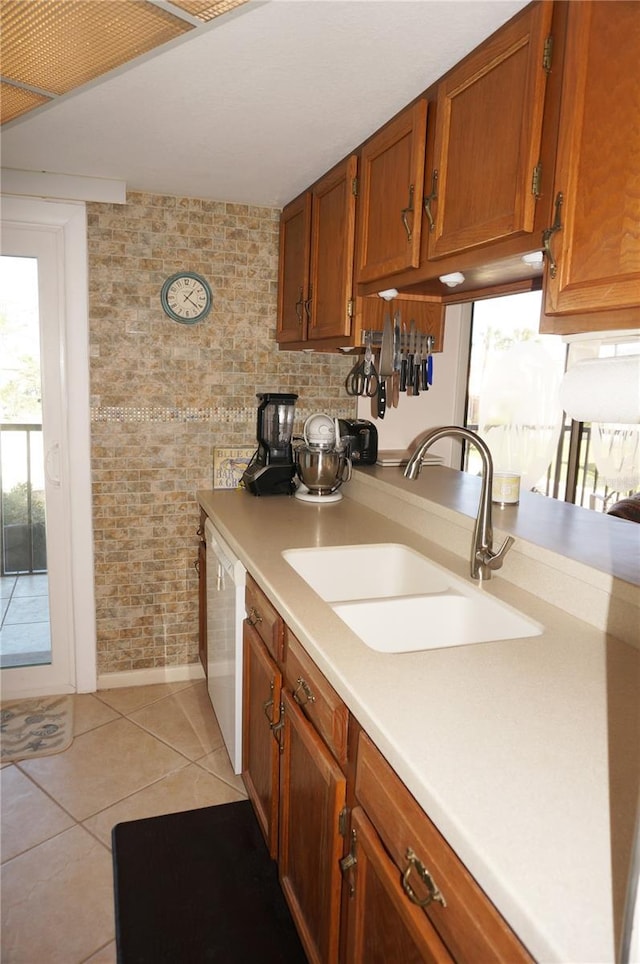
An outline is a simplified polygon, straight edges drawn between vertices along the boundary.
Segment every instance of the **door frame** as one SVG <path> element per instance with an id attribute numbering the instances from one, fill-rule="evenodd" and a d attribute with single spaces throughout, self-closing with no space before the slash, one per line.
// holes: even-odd
<path id="1" fill-rule="evenodd" d="M 58 235 L 59 313 L 59 358 L 63 404 L 63 416 L 60 428 L 60 472 L 66 483 L 65 501 L 68 508 L 63 535 L 65 555 L 68 560 L 66 593 L 70 651 L 65 678 L 52 683 L 45 682 L 37 670 L 49 667 L 12 668 L 1 672 L 3 698 L 37 696 L 52 693 L 92 692 L 96 690 L 97 668 L 90 446 L 91 439 L 90 422 L 87 229 L 86 206 L 81 202 L 66 202 L 4 195 L 0 202 L 1 219 L 16 228 L 31 228 L 54 232 Z"/>

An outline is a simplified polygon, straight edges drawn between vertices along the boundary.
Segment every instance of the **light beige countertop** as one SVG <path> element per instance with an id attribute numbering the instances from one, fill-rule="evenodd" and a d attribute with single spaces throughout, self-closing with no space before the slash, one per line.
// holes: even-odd
<path id="1" fill-rule="evenodd" d="M 317 505 L 282 496 L 255 498 L 243 491 L 198 492 L 200 504 L 435 824 L 538 961 L 599 962 L 615 961 L 614 943 L 619 943 L 640 774 L 640 652 L 601 628 L 601 606 L 589 623 L 546 600 L 557 591 L 606 593 L 613 583 L 626 633 L 637 614 L 637 587 L 609 573 L 593 572 L 582 560 L 566 559 L 566 568 L 548 547 L 537 548 L 520 535 L 502 570 L 482 588 L 541 623 L 545 631 L 538 637 L 403 654 L 372 652 L 307 585 L 280 555 L 288 548 L 387 542 L 404 543 L 468 580 L 468 553 L 472 521 L 461 504 L 473 501 L 460 474 L 442 468 L 415 489 L 396 488 L 376 469 L 357 473 L 341 503 Z M 448 497 L 427 492 L 429 485 L 448 489 Z M 517 582 L 505 578 L 511 561 Z M 516 583 L 531 580 L 531 592 Z M 362 502 L 381 503 L 377 512 Z M 579 599 L 568 608 L 580 611 Z"/>

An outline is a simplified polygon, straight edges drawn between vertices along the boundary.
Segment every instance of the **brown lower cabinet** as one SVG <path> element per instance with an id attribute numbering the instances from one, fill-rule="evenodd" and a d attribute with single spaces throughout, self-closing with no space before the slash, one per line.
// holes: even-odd
<path id="1" fill-rule="evenodd" d="M 532 962 L 529 954 L 364 731 L 350 715 L 347 707 L 249 575 L 244 643 L 244 698 L 243 777 L 272 857 L 277 860 L 282 888 L 309 960 L 315 964 L 412 964 L 416 962 Z"/>
<path id="2" fill-rule="evenodd" d="M 268 652 L 259 633 L 245 620 L 243 637 L 243 779 L 271 855 L 275 860 L 278 852 L 278 816 L 279 746 L 274 728 L 279 722 L 282 678 L 279 668 Z"/>
<path id="3" fill-rule="evenodd" d="M 341 888 L 340 860 L 343 849 L 343 839 L 340 833 L 340 815 L 345 806 L 346 778 L 326 746 L 291 695 L 285 690 L 282 701 L 284 717 L 280 779 L 280 824 L 279 865 L 280 881 L 309 960 L 318 964 L 331 964 L 338 960 Z"/>
<path id="4" fill-rule="evenodd" d="M 388 964 L 393 961 L 409 964 L 424 962 L 452 962 L 452 958 L 422 909 L 409 901 L 402 888 L 400 875 L 384 848 L 374 828 L 361 807 L 357 805 L 351 815 L 352 847 L 350 858 L 355 861 L 349 869 L 346 883 L 350 890 L 346 922 L 346 960 L 376 964 Z"/>

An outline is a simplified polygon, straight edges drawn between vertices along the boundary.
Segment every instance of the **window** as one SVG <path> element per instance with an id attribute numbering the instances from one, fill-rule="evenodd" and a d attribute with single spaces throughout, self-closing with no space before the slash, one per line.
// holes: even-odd
<path id="1" fill-rule="evenodd" d="M 538 332 L 541 298 L 539 291 L 473 303 L 467 404 L 465 424 L 483 437 L 492 452 L 495 470 L 519 472 L 523 488 L 604 512 L 618 499 L 640 488 L 640 437 L 637 425 L 611 425 L 572 421 L 562 410 L 559 392 L 564 371 L 577 360 L 640 352 L 640 340 L 633 334 L 614 337 L 601 333 L 595 337 L 543 335 Z M 472 447 L 466 446 L 463 468 L 475 474 L 480 470 L 480 458 Z"/>

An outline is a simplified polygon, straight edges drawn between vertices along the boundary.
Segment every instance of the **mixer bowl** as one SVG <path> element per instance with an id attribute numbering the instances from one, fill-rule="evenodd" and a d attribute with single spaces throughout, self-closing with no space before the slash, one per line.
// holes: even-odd
<path id="1" fill-rule="evenodd" d="M 335 450 L 313 449 L 309 447 L 303 446 L 296 450 L 296 464 L 298 477 L 313 495 L 329 495 L 339 488 L 342 483 L 351 477 L 351 463 L 345 452 Z"/>

